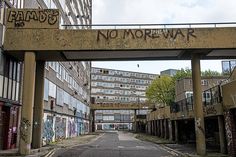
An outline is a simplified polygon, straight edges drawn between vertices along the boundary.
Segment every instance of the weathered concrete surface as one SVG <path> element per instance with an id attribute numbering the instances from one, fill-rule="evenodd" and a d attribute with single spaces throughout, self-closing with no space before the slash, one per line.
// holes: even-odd
<path id="1" fill-rule="evenodd" d="M 228 109 L 235 108 L 236 106 L 236 89 L 235 91 L 236 84 L 236 80 L 234 80 L 228 83 L 223 85 L 222 87 L 223 101 L 223 105 Z"/>
<path id="2" fill-rule="evenodd" d="M 134 29 L 112 30 L 70 30 L 48 29 L 7 29 L 4 45 L 4 50 L 8 53 L 17 57 L 22 58 L 24 51 L 37 51 L 37 59 L 46 60 L 93 60 L 138 59 L 191 59 L 191 53 L 202 53 L 201 58 L 205 59 L 218 58 L 223 58 L 236 57 L 234 50 L 236 47 L 236 28 L 191 28 L 187 29 Z M 225 50 L 220 49 L 227 49 L 227 55 Z"/>

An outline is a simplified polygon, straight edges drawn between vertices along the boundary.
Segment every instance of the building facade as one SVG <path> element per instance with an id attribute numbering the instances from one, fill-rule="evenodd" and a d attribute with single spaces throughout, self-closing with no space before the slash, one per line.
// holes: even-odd
<path id="1" fill-rule="evenodd" d="M 185 78 L 178 80 L 177 80 L 175 89 L 176 93 L 175 92 L 176 98 L 176 102 L 180 101 L 181 100 L 185 99 L 192 96 L 193 94 L 192 85 L 192 81 L 191 77 L 185 77 Z M 206 91 L 202 93 L 202 100 L 206 100 L 204 99 L 210 100 L 211 95 L 209 90 L 208 92 L 207 89 L 211 89 L 210 88 L 220 84 L 225 80 L 228 78 L 224 76 L 210 76 L 208 77 L 202 77 L 201 82 L 202 87 L 202 91 Z"/>
<path id="2" fill-rule="evenodd" d="M 168 69 L 163 71 L 162 72 L 161 70 L 160 75 L 165 75 L 172 76 L 176 75 L 176 74 L 178 70 L 176 69 Z"/>
<path id="3" fill-rule="evenodd" d="M 43 122 L 44 120 L 43 137 L 43 144 L 45 144 L 62 139 L 73 137 L 81 134 L 85 134 L 89 132 L 90 96 L 90 80 L 91 62 L 80 62 L 46 62 L 45 69 L 44 94 L 44 115 Z M 87 0 L 84 1 L 80 0 L 73 0 L 69 1 L 65 0 L 39 0 L 35 1 L 29 0 L 25 0 L 24 7 L 27 8 L 58 9 L 61 15 L 60 24 L 60 29 L 89 29 L 92 21 L 92 0 Z"/>
<path id="4" fill-rule="evenodd" d="M 5 12 L 6 8 L 23 8 L 23 0 L 2 0 L 0 3 L 0 150 L 5 149 L 11 149 L 16 148 L 18 143 L 19 138 L 19 125 L 20 121 L 19 119 L 21 112 L 21 91 L 22 63 L 10 56 L 4 55 L 3 44 L 5 25 Z"/>
<path id="5" fill-rule="evenodd" d="M 91 91 L 92 103 L 97 104 L 131 104 L 129 103 L 137 104 L 146 103 L 146 98 L 145 93 L 146 89 L 153 79 L 159 75 L 153 74 L 141 73 L 128 71 L 124 71 L 112 69 L 108 69 L 100 68 L 93 67 L 91 73 Z M 96 110 L 95 113 L 95 129 L 98 130 L 131 130 L 133 129 L 133 125 L 135 113 L 137 116 L 147 114 L 147 110 L 137 110 L 136 112 L 133 110 Z"/>
<path id="6" fill-rule="evenodd" d="M 89 29 L 92 21 L 92 0 L 73 0 L 69 1 L 65 0 L 2 0 L 0 3 L 0 41 L 1 45 L 0 54 L 0 149 L 11 149 L 17 147 L 19 142 L 20 119 L 22 102 L 22 72 L 23 63 L 11 57 L 4 54 L 3 44 L 5 27 L 5 16 L 7 8 L 19 8 L 52 9 L 59 9 L 61 17 L 60 22 L 60 29 Z M 89 129 L 90 95 L 90 80 L 91 62 L 46 62 L 45 67 L 44 94 L 44 101 L 43 136 L 43 144 L 66 138 L 88 133 Z M 61 26 L 63 25 L 74 25 L 72 26 Z M 33 129 L 37 124 L 35 123 Z"/>
<path id="7" fill-rule="evenodd" d="M 168 139 L 176 142 L 177 143 L 196 143 L 196 138 L 195 119 L 194 121 L 195 114 L 192 85 L 192 79 L 187 77 L 182 79 L 181 79 L 176 82 L 176 100 L 173 104 L 161 108 L 157 108 L 157 110 L 150 113 L 147 117 L 148 123 L 147 132 L 153 135 Z M 210 151 L 214 151 L 224 153 L 226 153 L 226 136 L 225 132 L 227 132 L 226 121 L 224 113 L 225 109 L 224 104 L 224 93 L 222 89 L 228 77 L 222 76 L 214 76 L 210 77 L 201 77 L 202 97 L 202 104 L 197 104 L 197 105 L 203 105 L 204 124 L 204 132 L 205 136 L 206 148 Z"/>

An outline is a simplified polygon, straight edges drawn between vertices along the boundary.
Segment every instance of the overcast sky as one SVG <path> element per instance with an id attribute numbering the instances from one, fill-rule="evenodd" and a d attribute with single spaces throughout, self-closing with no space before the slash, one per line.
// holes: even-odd
<path id="1" fill-rule="evenodd" d="M 214 22 L 236 22 L 236 0 L 93 0 L 92 12 L 93 24 L 117 24 L 140 23 L 147 24 L 153 23 L 157 24 L 170 23 L 183 23 Z M 178 69 L 187 67 L 191 68 L 191 64 L 190 61 L 135 61 L 131 62 L 93 62 L 93 66 L 107 68 L 135 71 L 153 73 L 158 73 L 163 70 L 171 68 Z M 212 61 L 201 61 L 201 66 L 203 70 L 209 69 L 214 70 L 221 72 L 221 61 Z"/>

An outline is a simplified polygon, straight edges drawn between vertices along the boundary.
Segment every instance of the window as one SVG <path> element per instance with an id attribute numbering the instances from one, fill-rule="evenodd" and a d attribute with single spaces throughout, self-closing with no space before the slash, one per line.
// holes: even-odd
<path id="1" fill-rule="evenodd" d="M 208 81 L 206 80 L 201 80 L 201 85 L 203 85 L 207 86 L 208 85 Z"/>
<path id="2" fill-rule="evenodd" d="M 49 82 L 46 78 L 44 81 L 44 100 L 48 101 L 49 91 Z"/>

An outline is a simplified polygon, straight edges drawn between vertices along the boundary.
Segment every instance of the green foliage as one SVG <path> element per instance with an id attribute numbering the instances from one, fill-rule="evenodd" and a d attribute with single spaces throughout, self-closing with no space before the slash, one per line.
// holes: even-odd
<path id="1" fill-rule="evenodd" d="M 182 67 L 182 69 L 177 71 L 176 75 L 173 76 L 174 81 L 187 77 L 191 77 L 192 75 L 192 70 L 188 68 L 184 69 Z"/>
<path id="2" fill-rule="evenodd" d="M 177 80 L 188 77 L 192 77 L 192 70 L 188 68 L 184 69 L 182 69 L 178 71 L 177 72 L 175 76 L 173 76 L 174 80 Z M 201 72 L 201 76 L 221 76 L 221 73 L 217 72 L 218 71 L 213 71 L 209 69 Z"/>
<path id="3" fill-rule="evenodd" d="M 216 71 L 212 71 L 209 69 L 201 72 L 201 76 L 221 76 L 221 73 L 220 73 Z"/>
<path id="4" fill-rule="evenodd" d="M 146 91 L 146 95 L 149 101 L 149 102 L 154 103 L 169 105 L 174 101 L 175 97 L 175 84 L 173 78 L 168 76 L 163 76 L 159 78 L 156 78 L 147 89 Z"/>

